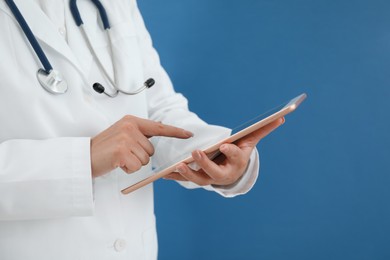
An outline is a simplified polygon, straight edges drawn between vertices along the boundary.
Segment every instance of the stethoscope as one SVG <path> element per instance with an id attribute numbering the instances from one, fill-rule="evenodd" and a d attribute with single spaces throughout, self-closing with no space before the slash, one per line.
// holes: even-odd
<path id="1" fill-rule="evenodd" d="M 41 86 L 47 91 L 52 94 L 63 94 L 67 92 L 68 88 L 67 82 L 59 71 L 53 69 L 51 64 L 21 13 L 13 0 L 5 0 L 10 9 L 23 31 L 40 61 L 43 67 L 37 71 L 37 78 Z M 127 92 L 118 88 L 106 70 L 98 57 L 84 28 L 80 13 L 77 7 L 76 0 L 70 0 L 70 9 L 77 26 L 81 29 L 82 34 L 88 46 L 100 69 L 104 74 L 115 91 L 114 93 L 110 93 L 106 92 L 104 87 L 99 83 L 93 84 L 93 89 L 100 94 L 102 93 L 112 98 L 117 96 L 119 92 L 128 95 L 134 95 L 139 93 L 146 89 L 152 87 L 155 83 L 154 79 L 150 78 L 144 82 L 143 86 L 132 92 Z M 111 44 L 110 34 L 106 31 L 110 29 L 110 26 L 106 11 L 102 4 L 99 0 L 91 0 L 98 10 L 101 18 L 104 29 L 108 36 L 110 44 Z"/>

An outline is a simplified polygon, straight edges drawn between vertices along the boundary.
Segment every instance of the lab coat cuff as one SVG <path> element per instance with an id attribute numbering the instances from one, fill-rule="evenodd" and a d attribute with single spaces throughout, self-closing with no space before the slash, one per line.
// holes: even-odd
<path id="1" fill-rule="evenodd" d="M 72 168 L 71 166 L 73 176 L 72 180 L 73 198 L 73 215 L 80 216 L 89 216 L 93 214 L 94 205 L 93 198 L 93 184 L 91 170 L 90 145 L 90 138 L 84 137 L 79 138 L 72 139 Z"/>
<path id="2" fill-rule="evenodd" d="M 245 194 L 250 191 L 256 182 L 259 172 L 260 164 L 259 159 L 259 155 L 257 149 L 255 148 L 251 154 L 248 166 L 244 174 L 235 183 L 228 185 L 213 185 L 205 186 L 204 188 L 211 191 L 214 191 L 223 196 L 229 198 L 235 197 L 236 196 Z"/>

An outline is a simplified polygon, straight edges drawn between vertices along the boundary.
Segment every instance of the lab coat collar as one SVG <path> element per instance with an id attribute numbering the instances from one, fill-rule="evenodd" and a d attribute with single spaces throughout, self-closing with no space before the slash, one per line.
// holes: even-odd
<path id="1" fill-rule="evenodd" d="M 60 34 L 58 30 L 47 16 L 39 7 L 35 2 L 28 0 L 15 0 L 18 7 L 36 38 L 40 40 L 40 43 L 44 43 L 49 46 L 70 62 L 74 67 L 84 75 L 85 75 L 85 70 L 84 72 L 80 64 L 80 63 L 64 39 Z M 14 17 L 12 13 L 8 8 L 3 8 L 0 4 L 0 9 L 7 13 L 12 17 Z M 52 60 L 48 56 L 49 61 Z"/>

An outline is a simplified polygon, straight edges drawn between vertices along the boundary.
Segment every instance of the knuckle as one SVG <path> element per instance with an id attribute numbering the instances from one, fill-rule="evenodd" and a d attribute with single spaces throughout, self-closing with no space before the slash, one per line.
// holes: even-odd
<path id="1" fill-rule="evenodd" d="M 118 146 L 116 150 L 114 151 L 113 156 L 112 167 L 114 168 L 121 167 L 126 165 L 126 158 L 128 150 L 121 146 Z"/>
<path id="2" fill-rule="evenodd" d="M 129 138 L 128 134 L 127 134 L 124 132 L 120 132 L 117 137 L 118 137 L 118 146 L 123 146 L 126 140 L 130 139 Z"/>
<path id="3" fill-rule="evenodd" d="M 159 133 L 163 132 L 166 128 L 166 127 L 163 123 L 159 122 L 156 122 L 156 126 L 157 130 Z"/>
<path id="4" fill-rule="evenodd" d="M 138 159 L 135 163 L 135 171 L 138 171 L 142 166 L 142 164 Z"/>
<path id="5" fill-rule="evenodd" d="M 131 174 L 132 172 L 129 168 L 125 167 L 121 167 L 122 170 L 127 174 Z"/>
<path id="6" fill-rule="evenodd" d="M 120 144 L 119 142 L 113 152 L 114 159 L 115 158 L 122 158 L 122 157 L 125 153 L 125 151 L 123 143 L 124 142 L 120 142 Z"/>
<path id="7" fill-rule="evenodd" d="M 126 115 L 121 119 L 124 121 L 132 121 L 134 118 L 134 116 L 130 115 Z"/>
<path id="8" fill-rule="evenodd" d="M 202 187 L 205 186 L 206 186 L 203 181 L 193 181 L 194 183 Z"/>
<path id="9" fill-rule="evenodd" d="M 117 159 L 113 159 L 111 162 L 111 169 L 115 169 L 122 166 L 123 165 L 122 161 Z"/>
<path id="10" fill-rule="evenodd" d="M 204 179 L 201 179 L 196 182 L 199 186 L 205 186 L 209 185 L 209 181 Z"/>
<path id="11" fill-rule="evenodd" d="M 133 173 L 137 171 L 137 168 L 133 165 L 127 167 L 129 172 L 127 173 Z"/>
<path id="12" fill-rule="evenodd" d="M 127 132 L 131 132 L 135 130 L 136 127 L 134 123 L 130 122 L 124 122 L 122 126 L 122 129 Z"/>
<path id="13" fill-rule="evenodd" d="M 146 153 L 148 153 L 146 154 L 150 156 L 149 157 L 153 156 L 155 152 L 155 150 L 153 145 L 148 139 L 147 142 L 142 145 L 141 145 Z"/>
<path id="14" fill-rule="evenodd" d="M 147 165 L 149 162 L 150 161 L 150 157 L 146 154 L 144 154 L 142 160 L 141 159 L 142 165 Z"/>
<path id="15" fill-rule="evenodd" d="M 159 122 L 157 122 L 157 127 L 160 129 L 164 129 L 165 127 L 165 125 L 163 123 Z"/>
<path id="16" fill-rule="evenodd" d="M 240 152 L 237 147 L 233 147 L 235 146 L 229 148 L 231 149 L 229 150 L 230 152 L 229 156 L 232 158 L 239 158 L 240 156 Z"/>
<path id="17" fill-rule="evenodd" d="M 153 144 L 150 149 L 149 154 L 151 156 L 153 156 L 155 152 L 155 150 L 153 146 Z"/>
<path id="18" fill-rule="evenodd" d="M 132 173 L 137 171 L 142 167 L 142 163 L 137 159 L 134 159 L 129 166 L 127 166 L 131 171 Z"/>
<path id="19" fill-rule="evenodd" d="M 112 155 L 113 158 L 116 159 L 120 157 L 121 151 L 119 148 L 117 148 L 113 150 Z M 116 161 L 115 159 L 114 161 Z"/>

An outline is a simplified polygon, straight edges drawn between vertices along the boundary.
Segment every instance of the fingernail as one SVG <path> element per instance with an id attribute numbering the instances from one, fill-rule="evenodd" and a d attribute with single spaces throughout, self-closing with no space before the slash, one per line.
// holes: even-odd
<path id="1" fill-rule="evenodd" d="M 198 150 L 194 152 L 194 159 L 199 160 L 201 159 L 201 155 L 200 150 L 199 152 Z"/>
<path id="2" fill-rule="evenodd" d="M 282 121 L 281 125 L 282 124 L 286 123 L 285 122 L 285 118 L 283 116 Z"/>
<path id="3" fill-rule="evenodd" d="M 229 148 L 226 144 L 225 144 L 221 146 L 220 149 L 221 152 L 228 152 Z"/>
<path id="4" fill-rule="evenodd" d="M 192 137 L 195 135 L 191 132 L 186 130 L 184 130 L 184 134 L 188 137 Z"/>

